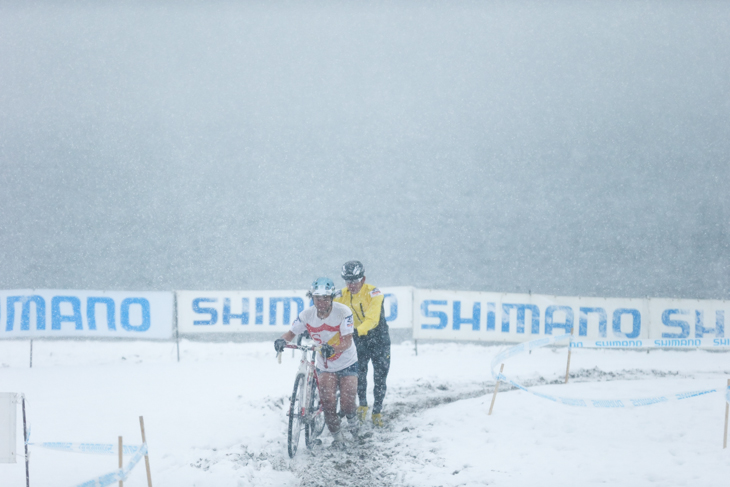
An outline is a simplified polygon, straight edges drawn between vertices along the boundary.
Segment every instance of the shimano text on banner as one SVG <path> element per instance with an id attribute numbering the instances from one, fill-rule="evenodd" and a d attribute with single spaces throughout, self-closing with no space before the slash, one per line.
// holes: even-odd
<path id="1" fill-rule="evenodd" d="M 65 290 L 0 290 L 0 338 L 33 337 L 94 337 L 117 338 L 165 339 L 172 337 L 173 311 L 173 292 L 157 292 Z"/>
<path id="2" fill-rule="evenodd" d="M 307 290 L 276 291 L 177 291 L 178 328 L 181 333 L 237 333 L 284 332 L 304 309 L 311 306 L 311 300 L 306 296 Z M 412 287 L 380 288 L 384 295 L 384 312 L 389 325 L 394 328 L 411 328 Z"/>
<path id="3" fill-rule="evenodd" d="M 426 290 L 415 289 L 414 294 L 414 339 L 470 340 L 504 342 L 521 342 L 573 332 L 572 347 L 618 348 L 683 347 L 730 348 L 730 339 L 725 337 L 725 315 L 730 316 L 730 303 L 725 301 L 564 297 L 529 294 L 511 294 Z"/>

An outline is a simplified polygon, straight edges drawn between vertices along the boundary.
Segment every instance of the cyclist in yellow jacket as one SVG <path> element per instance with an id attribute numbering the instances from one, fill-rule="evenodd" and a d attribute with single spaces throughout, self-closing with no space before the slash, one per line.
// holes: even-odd
<path id="1" fill-rule="evenodd" d="M 358 419 L 363 423 L 366 419 L 368 410 L 367 397 L 367 382 L 368 364 L 372 360 L 374 372 L 374 401 L 372 413 L 372 421 L 375 426 L 382 427 L 383 423 L 381 411 L 387 388 L 386 381 L 390 365 L 390 349 L 391 343 L 383 305 L 384 297 L 381 291 L 373 285 L 365 283 L 364 266 L 358 261 L 348 261 L 343 265 L 341 274 L 347 285 L 341 292 L 341 296 L 336 297 L 335 301 L 346 305 L 352 310 L 355 329 L 354 337 L 359 364 L 357 393 L 360 405 L 357 410 Z"/>

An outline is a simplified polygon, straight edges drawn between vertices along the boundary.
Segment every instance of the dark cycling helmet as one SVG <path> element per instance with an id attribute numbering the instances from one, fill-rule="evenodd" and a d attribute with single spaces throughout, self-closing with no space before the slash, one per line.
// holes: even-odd
<path id="1" fill-rule="evenodd" d="M 335 287 L 334 283 L 331 279 L 324 277 L 320 277 L 313 282 L 307 295 L 307 296 L 311 298 L 314 296 L 326 296 L 335 297 L 337 290 Z"/>
<path id="2" fill-rule="evenodd" d="M 361 262 L 354 260 L 345 263 L 342 268 L 341 274 L 342 278 L 346 281 L 356 281 L 361 279 L 364 275 L 364 267 Z"/>

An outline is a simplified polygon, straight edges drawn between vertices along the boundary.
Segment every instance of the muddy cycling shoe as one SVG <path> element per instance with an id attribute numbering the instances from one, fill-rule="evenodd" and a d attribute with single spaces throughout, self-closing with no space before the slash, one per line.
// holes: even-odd
<path id="1" fill-rule="evenodd" d="M 344 427 L 354 438 L 358 438 L 359 434 L 360 426 L 360 421 L 354 414 L 351 418 L 347 418 L 347 423 Z"/>
<path id="2" fill-rule="evenodd" d="M 334 438 L 332 443 L 329 449 L 342 451 L 346 450 L 346 444 L 344 436 L 341 428 L 338 432 L 333 435 Z"/>
<path id="3" fill-rule="evenodd" d="M 382 414 L 377 413 L 379 414 L 372 414 L 372 421 L 374 426 L 377 427 L 382 428 L 384 425 L 382 415 Z"/>
<path id="4" fill-rule="evenodd" d="M 357 409 L 356 414 L 358 419 L 361 423 L 365 421 L 367 416 L 368 408 L 368 406 L 359 406 Z"/>

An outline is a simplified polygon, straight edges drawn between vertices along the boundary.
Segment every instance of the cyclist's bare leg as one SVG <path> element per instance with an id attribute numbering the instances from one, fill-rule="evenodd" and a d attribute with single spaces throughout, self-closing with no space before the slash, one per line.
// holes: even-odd
<path id="1" fill-rule="evenodd" d="M 340 396 L 340 406 L 343 414 L 349 418 L 353 417 L 357 408 L 356 396 L 358 384 L 358 376 L 345 376 L 339 378 Z"/>
<path id="2" fill-rule="evenodd" d="M 331 434 L 337 432 L 340 428 L 340 419 L 337 413 L 337 397 L 336 395 L 338 380 L 336 373 L 319 373 L 318 377 L 319 379 L 320 395 L 325 417 L 325 421 Z"/>

